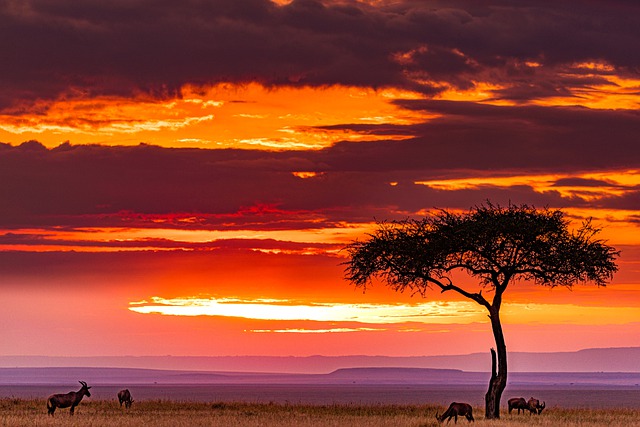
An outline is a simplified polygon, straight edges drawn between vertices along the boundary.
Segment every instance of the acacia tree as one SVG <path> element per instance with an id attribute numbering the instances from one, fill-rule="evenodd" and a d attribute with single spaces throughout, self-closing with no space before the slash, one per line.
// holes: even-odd
<path id="1" fill-rule="evenodd" d="M 420 219 L 378 223 L 376 231 L 365 241 L 354 241 L 346 247 L 349 257 L 345 269 L 346 280 L 366 290 L 374 277 L 400 292 L 407 290 L 425 297 L 429 289 L 457 292 L 487 309 L 497 350 L 491 349 L 492 372 L 485 400 L 485 418 L 499 418 L 500 399 L 507 383 L 507 351 L 500 318 L 500 309 L 505 291 L 513 282 L 526 281 L 549 287 L 563 286 L 570 289 L 574 284 L 591 282 L 604 287 L 618 269 L 616 262 L 619 252 L 596 237 L 599 231 L 588 219 L 577 231 L 569 231 L 569 223 L 562 210 L 540 209 L 525 205 L 511 205 L 503 207 L 488 202 L 461 214 L 440 209 Z M 454 274 L 461 271 L 478 281 L 473 290 L 454 279 Z"/>

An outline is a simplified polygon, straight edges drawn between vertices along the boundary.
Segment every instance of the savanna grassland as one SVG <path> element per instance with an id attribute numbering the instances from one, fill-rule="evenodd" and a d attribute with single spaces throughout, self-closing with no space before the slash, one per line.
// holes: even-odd
<path id="1" fill-rule="evenodd" d="M 285 427 L 343 426 L 354 427 L 425 427 L 439 425 L 434 417 L 436 411 L 442 412 L 446 408 L 433 405 L 320 405 L 257 403 L 228 403 L 224 402 L 202 403 L 155 400 L 135 402 L 129 411 L 120 407 L 116 401 L 99 400 L 83 401 L 76 409 L 75 416 L 69 416 L 69 409 L 57 410 L 54 418 L 46 415 L 45 400 L 6 398 L 0 400 L 0 426 L 111 426 L 115 427 L 140 426 L 177 427 L 181 426 L 262 427 L 266 426 Z M 577 426 L 583 427 L 598 426 L 616 427 L 640 426 L 640 409 L 600 409 L 596 410 L 549 408 L 540 416 L 507 414 L 505 410 L 500 420 L 483 420 L 483 408 L 475 407 L 474 411 L 476 420 L 474 427 L 491 426 Z M 458 419 L 459 425 L 468 425 L 465 419 Z"/>

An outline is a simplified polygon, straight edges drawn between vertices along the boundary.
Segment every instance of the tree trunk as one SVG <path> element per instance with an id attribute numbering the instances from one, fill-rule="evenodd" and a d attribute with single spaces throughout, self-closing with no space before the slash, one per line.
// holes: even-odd
<path id="1" fill-rule="evenodd" d="M 491 310 L 490 318 L 497 351 L 491 348 L 492 364 L 492 372 L 488 390 L 485 396 L 485 419 L 500 419 L 500 403 L 502 394 L 506 386 L 507 380 L 507 357 L 506 346 L 499 316 L 498 310 Z"/>

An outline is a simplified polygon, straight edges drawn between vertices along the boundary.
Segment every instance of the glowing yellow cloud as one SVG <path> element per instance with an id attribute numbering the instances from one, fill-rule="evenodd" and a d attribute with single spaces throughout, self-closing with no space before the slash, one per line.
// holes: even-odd
<path id="1" fill-rule="evenodd" d="M 640 185 L 640 173 L 636 170 L 628 170 L 626 171 L 618 171 L 577 174 L 573 175 L 561 174 L 533 175 L 489 176 L 475 178 L 471 177 L 459 179 L 431 180 L 427 181 L 416 181 L 417 185 L 424 185 L 434 189 L 450 191 L 468 189 L 476 189 L 488 186 L 494 187 L 529 186 L 535 191 L 540 193 L 555 191 L 566 197 L 572 197 L 577 195 L 586 200 L 592 201 L 603 197 L 620 196 L 635 189 L 631 187 Z M 563 184 L 557 183 L 563 179 L 570 179 L 577 178 L 585 180 L 595 180 L 603 182 L 597 186 L 586 186 Z"/>
<path id="2" fill-rule="evenodd" d="M 129 310 L 143 314 L 157 314 L 179 316 L 211 316 L 234 317 L 258 320 L 339 322 L 354 322 L 370 324 L 394 324 L 409 323 L 432 324 L 465 324 L 486 322 L 486 310 L 475 303 L 464 301 L 432 301 L 413 304 L 358 304 L 336 303 L 302 303 L 283 300 L 255 300 L 203 298 L 178 298 L 168 299 L 153 297 L 150 302 L 146 301 L 131 302 Z M 580 324 L 584 325 L 601 324 L 624 324 L 638 321 L 638 309 L 634 307 L 590 307 L 566 304 L 505 303 L 502 312 L 504 322 L 510 324 Z M 352 328 L 336 328 L 309 330 L 314 332 L 356 331 Z M 283 332 L 292 330 L 272 330 L 276 332 Z M 257 330 L 263 332 L 268 330 Z"/>
<path id="3" fill-rule="evenodd" d="M 157 313 L 165 315 L 188 316 L 212 316 L 239 317 L 260 320 L 304 320 L 328 322 L 357 322 L 373 324 L 387 324 L 413 322 L 428 323 L 470 323 L 481 321 L 486 317 L 481 308 L 473 303 L 463 302 L 427 302 L 415 305 L 399 304 L 347 304 L 343 303 L 321 304 L 302 304 L 281 300 L 250 300 L 203 298 L 183 298 L 165 299 L 154 296 L 150 302 L 143 301 L 130 303 L 129 310 L 143 314 Z"/>
<path id="4" fill-rule="evenodd" d="M 247 330 L 244 332 L 263 333 L 288 333 L 311 334 L 334 333 L 359 332 L 377 332 L 384 331 L 387 329 L 369 328 L 341 328 L 319 329 L 287 328 L 289 329 L 257 329 Z"/>
<path id="5" fill-rule="evenodd" d="M 312 178 L 323 175 L 323 173 L 312 172 L 304 171 L 301 171 L 297 172 L 293 172 L 292 174 L 297 177 L 303 179 Z"/>

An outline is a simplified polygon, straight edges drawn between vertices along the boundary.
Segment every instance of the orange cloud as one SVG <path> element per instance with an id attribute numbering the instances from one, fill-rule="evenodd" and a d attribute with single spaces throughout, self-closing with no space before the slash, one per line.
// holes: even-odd
<path id="1" fill-rule="evenodd" d="M 182 88 L 180 97 L 170 99 L 101 97 L 90 99 L 75 99 L 45 102 L 40 108 L 33 108 L 40 113 L 8 114 L 0 115 L 0 140 L 18 142 L 35 138 L 49 147 L 56 147 L 61 141 L 61 135 L 75 144 L 100 143 L 106 145 L 132 145 L 144 142 L 166 147 L 233 148 L 276 150 L 303 150 L 324 148 L 342 140 L 405 139 L 406 135 L 387 134 L 383 136 L 346 130 L 331 130 L 325 127 L 344 123 L 367 124 L 413 124 L 424 120 L 428 115 L 401 109 L 392 103 L 393 99 L 418 97 L 410 92 L 389 89 L 379 90 L 341 86 L 320 88 L 300 87 L 267 88 L 257 83 L 242 85 L 226 83 L 203 88 L 188 86 Z"/>

